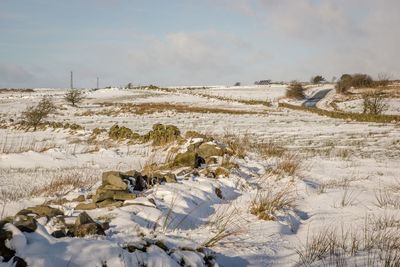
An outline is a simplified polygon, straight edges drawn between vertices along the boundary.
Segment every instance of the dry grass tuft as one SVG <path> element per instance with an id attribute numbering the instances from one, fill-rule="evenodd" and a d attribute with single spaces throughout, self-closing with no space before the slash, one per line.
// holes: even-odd
<path id="1" fill-rule="evenodd" d="M 380 207 L 381 208 L 391 208 L 400 209 L 400 196 L 394 193 L 390 190 L 389 189 L 383 190 L 384 189 L 379 189 L 379 190 L 375 192 L 376 206 Z"/>
<path id="2" fill-rule="evenodd" d="M 93 175 L 86 176 L 82 176 L 82 174 L 77 171 L 75 172 L 70 172 L 66 175 L 60 174 L 52 179 L 49 183 L 43 186 L 34 187 L 30 194 L 33 196 L 54 196 L 65 195 L 72 191 L 76 189 L 80 189 L 89 190 L 95 185 L 98 180 L 97 176 Z"/>
<path id="3" fill-rule="evenodd" d="M 226 208 L 222 208 L 218 210 L 212 215 L 207 223 L 209 227 L 211 235 L 209 238 L 204 241 L 202 245 L 205 247 L 211 247 L 215 245 L 227 237 L 237 235 L 245 231 L 243 220 L 240 210 L 233 206 Z"/>
<path id="4" fill-rule="evenodd" d="M 372 220 L 366 219 L 364 227 L 354 228 L 361 230 L 347 229 L 338 229 L 334 227 L 328 227 L 317 232 L 310 237 L 308 235 L 306 242 L 296 251 L 299 257 L 299 263 L 303 266 L 318 266 L 314 264 L 319 261 L 325 266 L 332 266 L 330 264 L 337 266 L 347 266 L 351 262 L 353 266 L 400 266 L 400 237 L 398 224 L 393 224 L 393 217 L 379 217 L 379 220 L 374 219 Z M 357 264 L 357 256 L 364 255 L 361 259 L 363 263 Z"/>
<path id="5" fill-rule="evenodd" d="M 288 150 L 283 147 L 278 145 L 271 142 L 267 142 L 269 143 L 261 143 L 256 145 L 256 149 L 259 155 L 260 155 L 264 158 L 277 157 L 282 157 L 287 151 Z"/>
<path id="6" fill-rule="evenodd" d="M 289 189 L 281 189 L 280 191 L 274 192 L 270 189 L 262 192 L 257 192 L 257 193 L 251 202 L 250 207 L 250 213 L 256 216 L 260 219 L 265 220 L 276 220 L 276 212 L 282 210 L 287 209 L 294 206 L 295 199 L 292 193 Z"/>
<path id="7" fill-rule="evenodd" d="M 277 175 L 284 175 L 293 176 L 297 174 L 300 170 L 301 166 L 301 162 L 299 158 L 295 155 L 293 154 L 285 154 L 279 161 L 277 165 L 273 171 L 272 172 Z"/>

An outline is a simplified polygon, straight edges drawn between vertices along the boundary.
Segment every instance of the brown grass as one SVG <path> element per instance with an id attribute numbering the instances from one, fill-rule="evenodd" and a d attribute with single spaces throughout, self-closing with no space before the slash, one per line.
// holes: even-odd
<path id="1" fill-rule="evenodd" d="M 260 219 L 265 220 L 275 220 L 276 218 L 275 216 L 277 211 L 289 208 L 294 206 L 295 199 L 292 193 L 289 189 L 284 189 L 274 192 L 270 189 L 261 192 L 259 191 L 252 200 L 250 204 L 250 213 L 256 216 Z"/>
<path id="2" fill-rule="evenodd" d="M 368 122 L 387 123 L 400 122 L 400 115 L 390 115 L 378 114 L 380 115 L 372 114 L 352 113 L 348 112 L 332 111 L 322 110 L 324 109 L 306 107 L 293 105 L 285 103 L 279 103 L 279 107 L 289 108 L 290 109 L 304 111 L 314 113 L 323 116 L 339 119 L 350 120 L 362 122 Z"/>
<path id="3" fill-rule="evenodd" d="M 269 143 L 264 143 L 256 144 L 255 148 L 257 149 L 258 154 L 262 156 L 264 158 L 277 157 L 281 157 L 286 153 L 287 149 L 274 143 L 268 142 Z"/>
<path id="4" fill-rule="evenodd" d="M 82 177 L 82 174 L 78 172 L 73 172 L 66 175 L 60 174 L 52 179 L 49 183 L 43 186 L 34 187 L 30 194 L 33 196 L 53 196 L 64 195 L 76 189 L 83 189 L 90 190 L 95 184 L 98 180 L 97 176 L 88 176 Z"/>
<path id="5" fill-rule="evenodd" d="M 116 116 L 122 113 L 129 113 L 141 115 L 146 114 L 151 114 L 159 112 L 174 111 L 178 113 L 205 113 L 228 114 L 239 115 L 258 114 L 261 112 L 239 110 L 205 107 L 198 107 L 185 105 L 181 104 L 159 103 L 143 103 L 141 104 L 119 104 L 117 108 L 100 110 L 101 111 L 86 111 L 76 115 L 83 116 L 103 115 L 108 116 Z"/>
<path id="6" fill-rule="evenodd" d="M 301 162 L 299 158 L 296 155 L 292 154 L 285 154 L 278 162 L 276 166 L 273 170 L 272 173 L 279 175 L 286 175 L 293 176 L 297 174 L 300 170 L 301 166 Z"/>

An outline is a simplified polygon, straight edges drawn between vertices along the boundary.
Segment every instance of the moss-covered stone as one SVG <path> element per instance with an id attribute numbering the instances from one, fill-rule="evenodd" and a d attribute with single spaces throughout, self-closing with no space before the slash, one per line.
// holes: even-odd
<path id="1" fill-rule="evenodd" d="M 224 154 L 224 149 L 215 144 L 205 143 L 204 143 L 199 146 L 197 151 L 199 155 L 200 156 L 206 159 L 213 156 L 223 156 Z"/>
<path id="2" fill-rule="evenodd" d="M 196 153 L 191 151 L 186 151 L 188 152 L 177 154 L 174 160 L 171 165 L 171 167 L 193 167 L 195 163 L 196 157 Z"/>
<path id="3" fill-rule="evenodd" d="M 109 133 L 109 137 L 112 139 L 116 140 L 135 139 L 140 139 L 140 135 L 139 134 L 134 132 L 130 129 L 126 127 L 122 126 L 121 127 L 117 125 L 114 125 L 110 128 Z"/>

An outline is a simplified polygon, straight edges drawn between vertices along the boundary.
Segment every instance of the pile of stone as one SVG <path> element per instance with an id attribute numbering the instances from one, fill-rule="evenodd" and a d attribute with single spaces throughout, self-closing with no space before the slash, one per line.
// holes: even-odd
<path id="1" fill-rule="evenodd" d="M 163 174 L 159 172 L 152 175 L 151 176 L 143 175 L 135 170 L 126 172 L 110 171 L 102 173 L 102 185 L 97 189 L 95 194 L 91 198 L 92 203 L 79 203 L 75 209 L 80 210 L 88 210 L 97 208 L 114 207 L 121 207 L 126 200 L 132 200 L 136 198 L 137 193 L 157 184 L 165 182 L 172 183 L 176 183 L 176 176 L 171 173 L 167 173 Z"/>

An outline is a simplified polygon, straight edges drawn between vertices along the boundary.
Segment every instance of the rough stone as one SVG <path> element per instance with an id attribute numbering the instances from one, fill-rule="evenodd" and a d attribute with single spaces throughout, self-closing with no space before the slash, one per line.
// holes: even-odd
<path id="1" fill-rule="evenodd" d="M 12 239 L 12 234 L 10 231 L 6 231 L 3 227 L 4 223 L 1 227 L 0 232 L 0 255 L 3 259 L 3 260 L 7 262 L 15 255 L 15 251 L 12 250 L 5 245 L 6 241 Z"/>
<path id="2" fill-rule="evenodd" d="M 39 206 L 31 207 L 24 209 L 18 212 L 17 215 L 22 215 L 35 214 L 39 217 L 43 217 L 45 216 L 49 218 L 56 217 L 54 216 L 64 215 L 64 214 L 61 210 L 45 205 L 37 205 Z"/>
<path id="3" fill-rule="evenodd" d="M 77 227 L 81 225 L 92 223 L 96 223 L 95 222 L 86 212 L 81 212 L 83 213 L 80 213 L 77 217 L 75 221 L 75 227 Z"/>
<path id="4" fill-rule="evenodd" d="M 77 210 L 91 210 L 96 208 L 96 204 L 94 203 L 80 203 L 74 208 Z"/>
<path id="5" fill-rule="evenodd" d="M 204 158 L 208 158 L 214 156 L 223 156 L 224 154 L 224 149 L 215 144 L 205 143 L 204 143 L 200 145 L 197 151 L 198 155 Z"/>
<path id="6" fill-rule="evenodd" d="M 85 196 L 83 195 L 79 195 L 78 197 L 72 200 L 72 201 L 79 202 L 84 202 L 85 200 Z"/>
<path id="7" fill-rule="evenodd" d="M 105 185 L 112 185 L 121 190 L 125 190 L 127 189 L 127 185 L 123 180 L 121 177 L 119 172 L 113 171 L 107 171 L 109 172 L 104 172 L 102 175 L 102 184 Z"/>
<path id="8" fill-rule="evenodd" d="M 168 173 L 164 175 L 164 178 L 167 183 L 177 183 L 177 179 L 175 174 L 171 173 Z"/>
<path id="9" fill-rule="evenodd" d="M 75 233 L 74 231 L 75 236 L 79 237 L 83 237 L 89 235 L 105 235 L 105 233 L 103 229 L 100 224 L 94 223 L 87 223 L 77 226 L 75 229 Z"/>
<path id="10" fill-rule="evenodd" d="M 173 167 L 193 167 L 195 163 L 196 156 L 195 152 L 188 151 L 186 152 L 177 154 L 172 164 Z"/>
<path id="11" fill-rule="evenodd" d="M 98 208 L 115 207 L 121 207 L 123 203 L 122 201 L 116 201 L 108 199 L 105 200 L 97 203 L 96 204 Z"/>
<path id="12" fill-rule="evenodd" d="M 36 220 L 32 217 L 24 215 L 16 215 L 13 222 L 14 226 L 18 228 L 20 231 L 25 232 L 34 232 L 37 228 L 37 224 Z"/>

